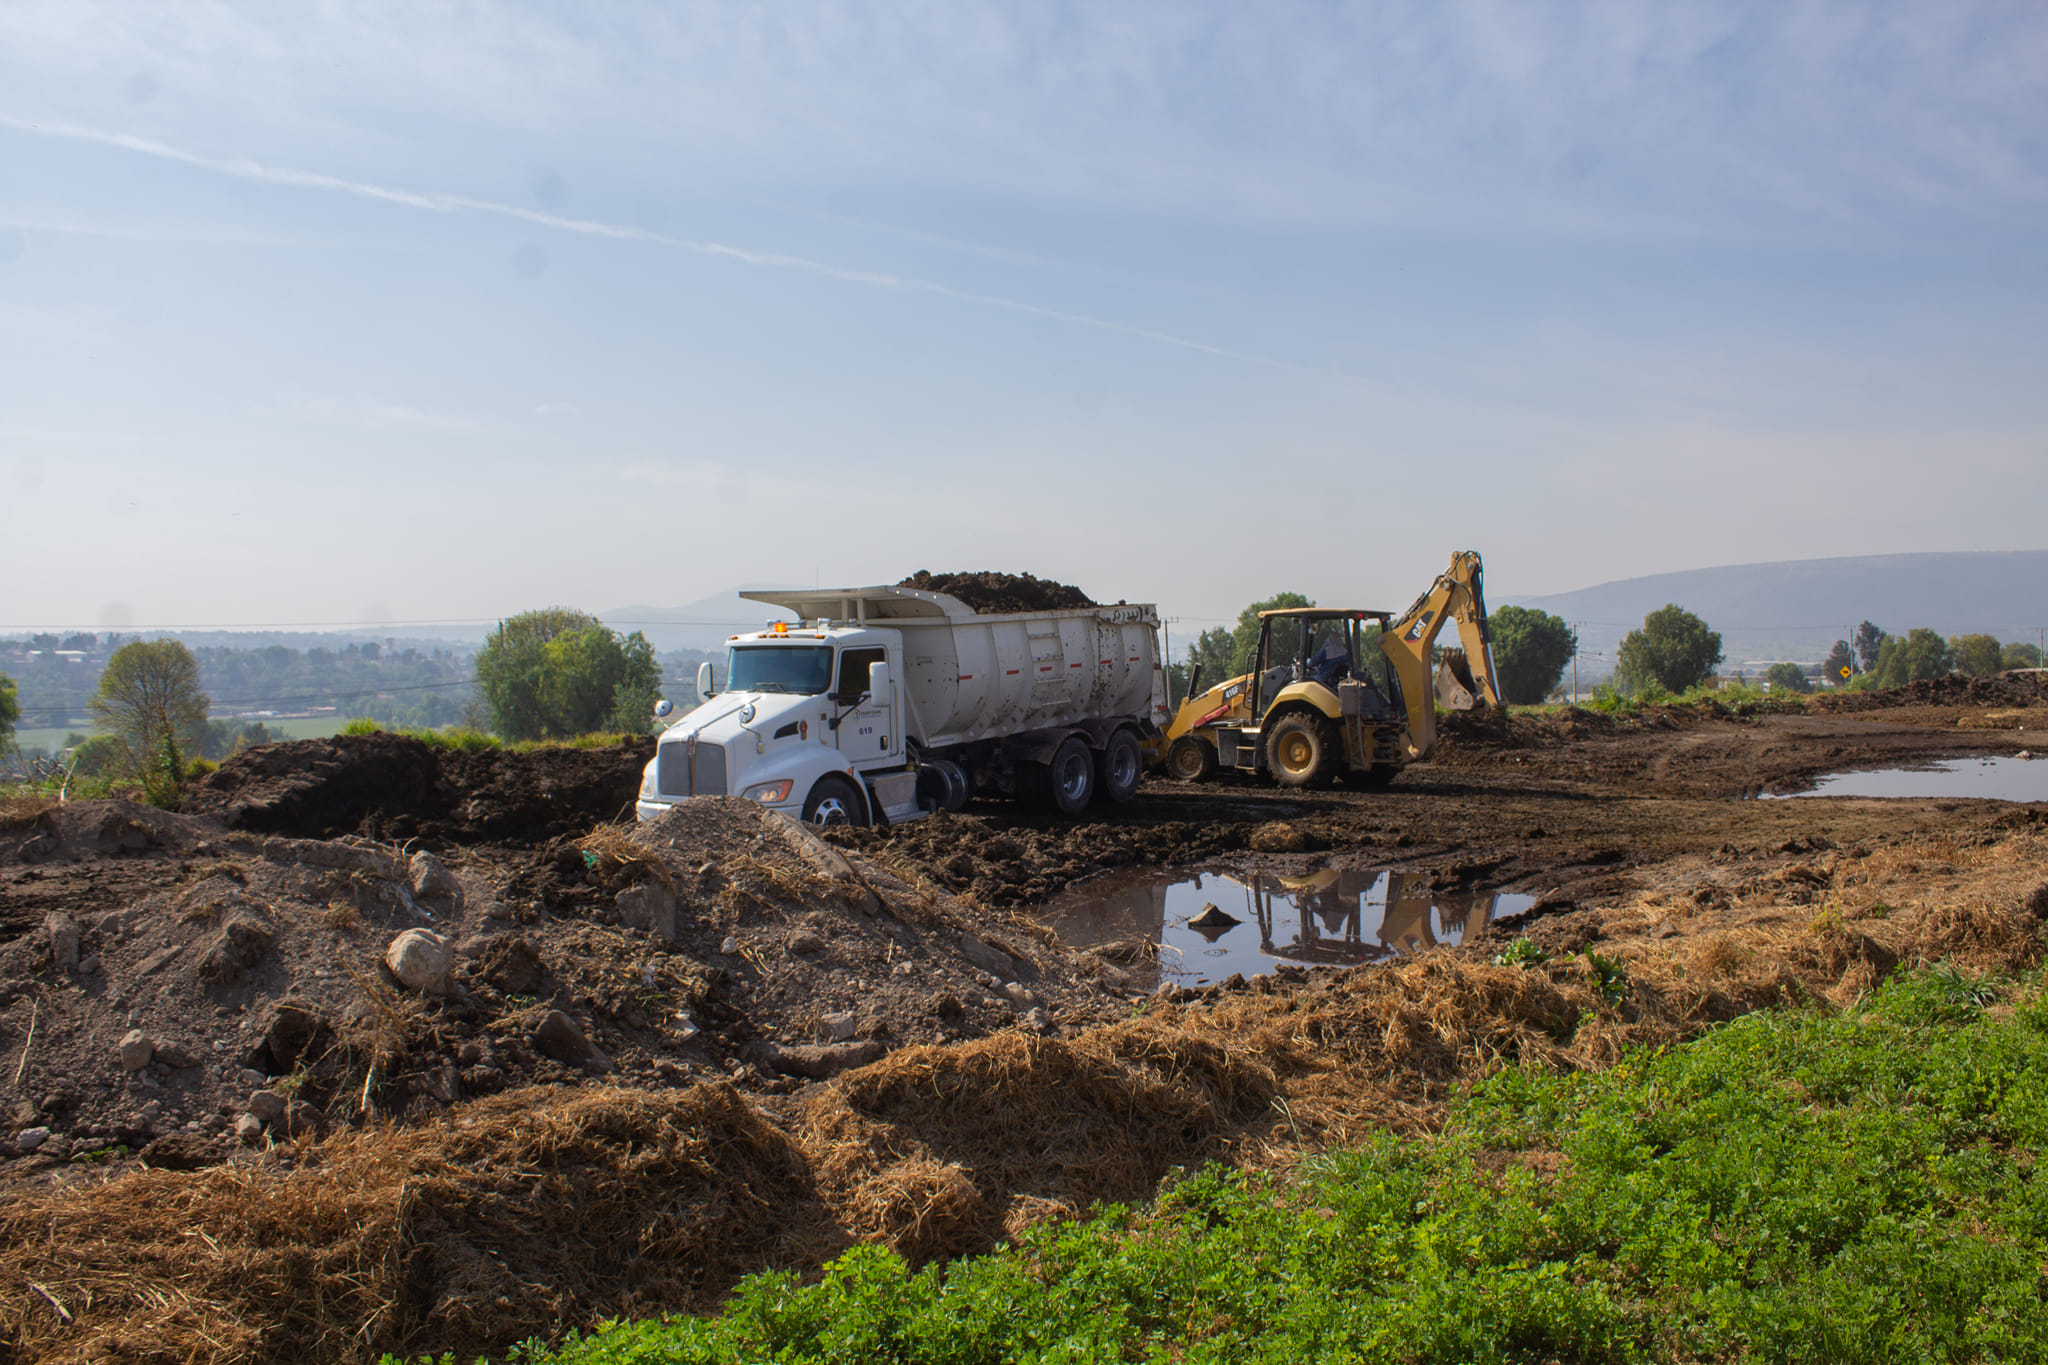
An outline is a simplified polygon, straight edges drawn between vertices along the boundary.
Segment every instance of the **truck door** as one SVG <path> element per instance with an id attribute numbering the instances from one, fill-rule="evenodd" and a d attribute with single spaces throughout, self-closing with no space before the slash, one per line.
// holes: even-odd
<path id="1" fill-rule="evenodd" d="M 838 746 L 849 761 L 859 765 L 890 757 L 900 751 L 901 743 L 889 697 L 861 699 L 868 690 L 870 666 L 886 660 L 886 649 L 878 646 L 850 648 L 842 650 L 833 698 L 835 713 L 842 714 L 837 734 Z"/>

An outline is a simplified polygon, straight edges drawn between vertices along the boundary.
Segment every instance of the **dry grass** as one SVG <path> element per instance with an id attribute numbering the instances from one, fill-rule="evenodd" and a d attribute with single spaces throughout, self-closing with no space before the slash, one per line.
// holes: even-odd
<path id="1" fill-rule="evenodd" d="M 30 827 L 42 820 L 45 815 L 60 808 L 60 804 L 54 797 L 38 792 L 0 794 L 0 829 L 10 830 Z"/>
<path id="2" fill-rule="evenodd" d="M 426 1347 L 480 1350 L 599 1315 L 697 1306 L 803 1226 L 804 1167 L 790 1144 L 729 1087 L 718 1083 L 675 1094 L 517 1092 L 469 1105 L 458 1119 L 420 1128 L 373 1127 L 299 1149 L 305 1165 L 289 1172 L 223 1166 L 192 1174 L 142 1171 L 101 1187 L 18 1198 L 0 1209 L 0 1318 L 12 1361 L 353 1361 Z"/>

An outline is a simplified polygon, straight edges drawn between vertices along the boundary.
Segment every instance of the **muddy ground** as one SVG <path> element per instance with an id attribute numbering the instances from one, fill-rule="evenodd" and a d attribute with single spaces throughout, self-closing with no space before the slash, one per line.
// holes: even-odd
<path id="1" fill-rule="evenodd" d="M 614 1313 L 705 1306 L 749 1268 L 811 1265 L 856 1240 L 880 1240 L 915 1258 L 971 1251 L 1100 1199 L 1141 1199 L 1168 1167 L 1211 1158 L 1270 1166 L 1383 1127 L 1426 1132 L 1455 1086 L 1500 1063 L 1598 1067 L 1631 1043 L 1670 1040 L 1763 1004 L 1848 1002 L 1902 961 L 2013 969 L 2038 959 L 2048 899 L 2048 805 L 1945 800 L 1763 799 L 1835 770 L 2031 749 L 2048 718 L 2039 682 L 2011 677 L 1731 713 L 1709 704 L 1612 717 L 1575 710 L 1456 720 L 1436 756 L 1381 792 L 1286 792 L 1247 780 L 1192 786 L 1149 780 L 1133 803 L 1071 823 L 992 800 L 900 830 L 808 835 L 739 801 L 701 802 L 648 826 L 621 824 L 648 748 L 461 754 L 386 735 L 263 746 L 222 767 L 178 814 L 118 803 L 10 803 L 0 825 L 0 1358 L 372 1359 L 378 1350 L 484 1350 Z M 1400 870 L 1441 889 L 1527 891 L 1532 915 L 1394 965 L 1151 993 L 1142 962 L 1059 944 L 1030 908 L 1096 871 L 1181 864 L 1297 872 L 1321 865 Z M 1550 954 L 1528 971 L 1491 961 L 1518 934 Z M 1624 967 L 1624 996 L 1598 991 L 1586 949 Z"/>

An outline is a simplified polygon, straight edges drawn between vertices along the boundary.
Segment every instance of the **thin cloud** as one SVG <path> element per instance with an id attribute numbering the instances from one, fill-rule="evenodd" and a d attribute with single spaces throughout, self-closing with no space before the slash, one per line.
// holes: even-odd
<path id="1" fill-rule="evenodd" d="M 215 158 L 146 138 L 56 121 L 34 120 L 0 113 L 0 126 L 33 135 L 92 143 L 259 183 L 344 194 L 441 214 L 469 212 L 516 220 L 559 231 L 610 240 L 648 243 L 759 268 L 799 272 L 877 289 L 919 293 L 1116 334 L 1220 358 L 1267 367 L 1357 379 L 1341 372 L 1212 344 L 1166 332 L 901 275 L 844 267 L 805 257 L 751 249 L 586 218 L 576 218 L 468 196 L 408 191 L 324 174 L 266 165 L 246 158 Z"/>

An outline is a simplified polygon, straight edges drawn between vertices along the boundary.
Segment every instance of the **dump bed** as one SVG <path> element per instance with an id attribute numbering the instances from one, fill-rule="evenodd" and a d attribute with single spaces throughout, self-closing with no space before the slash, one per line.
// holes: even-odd
<path id="1" fill-rule="evenodd" d="M 901 672 L 911 733 L 927 750 L 1113 719 L 1163 725 L 1167 713 L 1155 606 L 1125 604 L 1006 614 L 980 614 L 950 595 L 894 586 L 849 589 L 750 591 L 741 596 L 788 609 L 806 620 L 894 629 L 904 642 Z"/>

